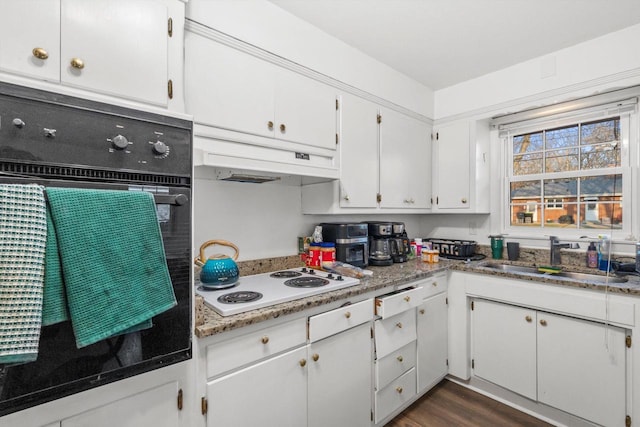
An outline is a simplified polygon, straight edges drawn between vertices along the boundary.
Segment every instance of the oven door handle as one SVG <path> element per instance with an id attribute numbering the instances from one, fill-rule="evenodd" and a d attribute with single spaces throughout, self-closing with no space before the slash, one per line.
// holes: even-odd
<path id="1" fill-rule="evenodd" d="M 187 203 L 189 199 L 186 195 L 182 194 L 173 195 L 165 194 L 154 194 L 155 204 L 167 204 L 181 206 Z"/>

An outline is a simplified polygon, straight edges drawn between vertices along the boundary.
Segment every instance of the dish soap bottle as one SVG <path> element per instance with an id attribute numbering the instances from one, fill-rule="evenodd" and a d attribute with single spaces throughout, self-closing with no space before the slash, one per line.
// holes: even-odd
<path id="1" fill-rule="evenodd" d="M 590 242 L 589 246 L 586 253 L 587 263 L 587 267 L 592 268 L 597 268 L 598 266 L 598 255 L 596 247 L 594 242 Z"/>

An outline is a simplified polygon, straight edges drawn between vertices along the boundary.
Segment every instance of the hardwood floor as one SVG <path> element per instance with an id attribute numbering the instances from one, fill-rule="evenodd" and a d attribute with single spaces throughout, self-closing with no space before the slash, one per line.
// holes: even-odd
<path id="1" fill-rule="evenodd" d="M 549 424 L 459 385 L 448 380 L 444 380 L 411 406 L 396 417 L 389 423 L 385 427 L 485 427 L 503 427 L 526 426 L 530 427 L 551 426 Z"/>

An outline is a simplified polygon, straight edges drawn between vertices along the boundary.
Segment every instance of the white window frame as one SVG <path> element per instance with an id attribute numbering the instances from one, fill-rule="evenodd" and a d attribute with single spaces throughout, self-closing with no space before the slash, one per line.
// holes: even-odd
<path id="1" fill-rule="evenodd" d="M 617 104 L 613 103 L 586 108 L 566 109 L 555 115 L 551 113 L 556 106 L 543 108 L 538 110 L 543 112 L 528 113 L 531 119 L 520 120 L 509 123 L 509 117 L 500 118 L 501 123 L 493 123 L 498 128 L 503 156 L 502 169 L 501 214 L 501 232 L 508 235 L 539 239 L 551 234 L 570 239 L 576 239 L 582 236 L 594 236 L 598 234 L 606 234 L 617 240 L 637 238 L 640 225 L 635 213 L 638 209 L 638 160 L 639 149 L 637 97 Z M 513 176 L 513 136 L 598 120 L 620 116 L 621 165 L 619 167 L 596 170 L 581 170 L 516 176 L 521 180 L 534 180 L 620 174 L 623 182 L 622 191 L 623 225 L 621 229 L 597 229 L 544 227 L 544 223 L 537 227 L 511 225 L 510 186 Z M 635 89 L 636 94 L 640 96 L 640 89 Z M 542 198 L 541 203 L 546 207 L 546 201 Z M 545 108 L 550 113 L 544 115 Z"/>

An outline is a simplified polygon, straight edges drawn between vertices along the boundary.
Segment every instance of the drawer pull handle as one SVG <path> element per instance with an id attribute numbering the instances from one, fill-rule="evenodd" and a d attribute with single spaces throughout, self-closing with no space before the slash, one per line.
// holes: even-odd
<path id="1" fill-rule="evenodd" d="M 351 316 L 351 313 L 350 312 L 346 312 L 345 315 L 345 316 L 348 320 Z"/>
<path id="2" fill-rule="evenodd" d="M 541 319 L 543 320 L 540 320 L 540 324 L 543 326 L 547 326 L 547 321 L 545 319 Z"/>
<path id="3" fill-rule="evenodd" d="M 397 359 L 399 362 L 403 362 L 403 358 L 401 354 L 400 356 L 397 357 Z"/>
<path id="4" fill-rule="evenodd" d="M 404 300 L 407 302 L 411 301 L 410 300 L 410 296 L 406 296 L 405 298 L 404 296 Z"/>
<path id="5" fill-rule="evenodd" d="M 316 352 L 316 354 L 313 354 L 312 357 L 313 361 L 316 362 L 319 360 L 319 356 Z"/>
<path id="6" fill-rule="evenodd" d="M 37 58 L 43 60 L 49 59 L 48 58 L 49 56 L 47 51 L 45 49 L 38 47 L 37 47 L 32 50 L 32 55 Z"/>
<path id="7" fill-rule="evenodd" d="M 525 318 L 526 322 L 530 323 L 532 321 L 532 317 L 530 316 L 526 316 Z"/>
<path id="8" fill-rule="evenodd" d="M 83 60 L 79 58 L 72 58 L 70 62 L 71 67 L 72 67 L 79 70 L 83 69 L 85 65 Z"/>
<path id="9" fill-rule="evenodd" d="M 422 316 L 423 315 L 425 314 L 425 309 L 420 309 L 419 312 Z"/>
<path id="10" fill-rule="evenodd" d="M 299 361 L 299 365 L 302 367 L 306 366 L 307 361 L 305 360 L 307 359 L 302 359 Z"/>
<path id="11" fill-rule="evenodd" d="M 274 125 L 273 121 L 268 121 L 268 128 L 269 130 L 273 130 Z"/>
<path id="12" fill-rule="evenodd" d="M 395 388 L 397 389 L 396 390 L 398 394 L 401 394 L 403 392 L 403 388 L 399 386 Z"/>
<path id="13" fill-rule="evenodd" d="M 438 286 L 438 282 L 434 281 L 433 283 L 432 281 L 432 286 L 437 287 Z"/>
<path id="14" fill-rule="evenodd" d="M 268 336 L 264 336 L 261 338 L 261 342 L 264 344 L 267 344 L 269 342 L 269 338 Z"/>
<path id="15" fill-rule="evenodd" d="M 395 325 L 399 328 L 402 328 L 402 324 L 403 323 L 399 322 Z"/>
<path id="16" fill-rule="evenodd" d="M 461 201 L 464 205 L 465 204 L 467 203 L 467 199 L 466 198 L 462 198 Z"/>
<path id="17" fill-rule="evenodd" d="M 286 130 L 286 128 L 285 124 L 280 124 L 280 130 L 283 134 Z"/>

